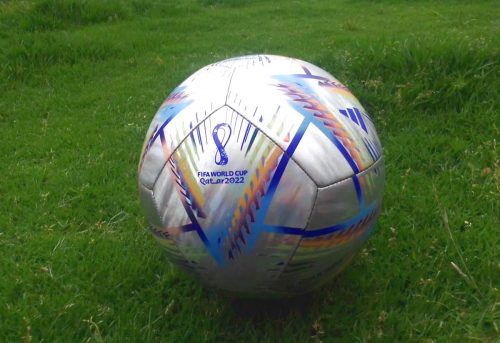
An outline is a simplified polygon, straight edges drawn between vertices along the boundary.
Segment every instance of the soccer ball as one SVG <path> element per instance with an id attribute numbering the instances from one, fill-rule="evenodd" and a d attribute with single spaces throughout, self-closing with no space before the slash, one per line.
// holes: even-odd
<path id="1" fill-rule="evenodd" d="M 247 297 L 282 297 L 308 292 L 323 285 L 347 265 L 372 233 L 380 210 L 384 181 L 383 153 L 375 128 L 367 113 L 349 89 L 327 72 L 307 62 L 282 56 L 254 55 L 229 59 L 209 65 L 197 71 L 175 89 L 161 105 L 148 130 L 143 147 L 138 171 L 140 200 L 152 232 L 171 261 L 209 286 L 229 293 Z"/>

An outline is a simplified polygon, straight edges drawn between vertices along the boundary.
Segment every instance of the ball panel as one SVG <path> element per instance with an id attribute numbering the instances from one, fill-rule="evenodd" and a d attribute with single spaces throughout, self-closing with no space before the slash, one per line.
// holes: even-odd
<path id="1" fill-rule="evenodd" d="M 273 56 L 247 56 L 242 59 L 246 64 L 236 70 L 232 78 L 226 103 L 246 117 L 284 150 L 289 150 L 294 138 L 310 130 L 315 130 L 314 134 L 307 133 L 309 140 L 320 140 L 320 144 L 313 144 L 313 148 L 308 149 L 302 154 L 297 150 L 293 155 L 293 159 L 299 163 L 321 188 L 366 169 L 376 161 L 381 154 L 380 145 L 377 134 L 369 117 L 357 100 L 348 89 L 327 72 L 304 61 Z M 277 136 L 276 132 L 283 127 L 284 122 L 290 138 Z M 337 155 L 327 161 L 323 158 L 317 159 L 310 157 L 311 153 L 322 156 Z M 330 163 L 325 170 L 321 164 Z M 316 146 L 320 145 L 320 151 Z"/>
<path id="2" fill-rule="evenodd" d="M 334 254 L 318 255 L 320 259 L 321 263 L 316 262 L 314 255 L 296 259 L 295 261 L 291 261 L 281 275 L 275 284 L 276 289 L 273 290 L 278 294 L 296 295 L 311 291 L 319 288 L 332 279 L 347 266 L 348 266 L 358 251 L 348 251 L 346 252 L 338 252 Z"/>
<path id="3" fill-rule="evenodd" d="M 315 137 L 325 142 L 322 146 L 323 150 L 335 150 L 340 157 L 338 160 L 347 163 L 351 171 L 341 176 L 333 175 L 325 175 L 316 182 L 322 187 L 340 180 L 338 177 L 344 178 L 362 171 L 371 165 L 375 159 L 365 145 L 364 140 L 376 135 L 376 132 L 368 132 L 368 128 L 365 124 L 367 118 L 363 111 L 355 107 L 343 107 L 356 101 L 353 95 L 349 97 L 345 94 L 338 94 L 326 88 L 318 80 L 294 82 L 293 78 L 289 80 L 285 79 L 280 85 L 286 92 L 286 96 L 290 98 L 289 102 L 294 106 L 295 110 L 303 115 L 304 119 L 301 125 L 307 125 L 307 129 L 313 127 L 320 131 L 315 133 Z M 315 163 L 309 163 L 303 167 L 308 171 L 308 167 L 316 168 Z"/>
<path id="4" fill-rule="evenodd" d="M 281 226 L 293 228 L 305 228 L 310 216 L 316 195 L 317 187 L 302 169 L 294 161 L 289 161 L 278 185 L 267 213 L 265 224 L 273 226 Z"/>
<path id="5" fill-rule="evenodd" d="M 189 131 L 189 127 L 187 119 L 191 118 L 195 112 L 189 108 L 193 101 L 190 97 L 190 93 L 186 92 L 186 86 L 179 86 L 170 94 L 157 111 L 148 130 L 141 154 L 141 161 L 139 165 L 139 182 L 149 188 L 151 188 L 172 152 L 185 137 Z"/>
<path id="6" fill-rule="evenodd" d="M 245 254 L 238 256 L 238 259 L 221 267 L 217 268 L 217 272 L 211 269 L 211 274 L 208 278 L 210 285 L 226 292 L 262 297 L 275 293 L 272 289 L 275 285 L 277 279 L 286 265 L 294 251 L 301 237 L 294 235 L 287 235 L 262 232 L 259 236 L 255 244 L 254 248 Z"/>
<path id="7" fill-rule="evenodd" d="M 152 190 L 148 189 L 142 185 L 139 185 L 140 201 L 145 214 L 150 226 L 150 230 L 157 241 L 159 242 L 168 258 L 174 263 L 186 269 L 190 269 L 187 263 L 186 257 L 179 248 L 183 244 L 179 244 L 177 237 L 179 236 L 183 229 L 179 227 L 165 227 L 162 221 L 162 217 L 159 213 L 164 209 L 158 206 L 158 203 Z"/>
<path id="8" fill-rule="evenodd" d="M 156 204 L 161 221 L 162 228 L 178 228 L 190 224 L 191 222 L 176 191 L 174 175 L 167 164 L 163 169 L 154 185 L 153 190 L 154 199 Z"/>
<path id="9" fill-rule="evenodd" d="M 144 146 L 143 151 L 141 155 L 142 157 L 138 172 L 139 176 L 139 184 L 151 190 L 158 176 L 165 164 L 165 159 L 161 143 L 159 139 L 157 139 Z"/>
<path id="10" fill-rule="evenodd" d="M 318 189 L 318 194 L 312 212 L 310 221 L 306 230 L 321 230 L 330 228 L 339 225 L 344 225 L 345 228 L 349 220 L 355 220 L 363 217 L 380 204 L 383 193 L 383 180 L 384 176 L 383 159 L 381 158 L 369 168 L 353 177 L 348 178 L 329 186 Z"/>
<path id="11" fill-rule="evenodd" d="M 183 206 L 192 223 L 192 231 L 197 233 L 204 246 L 200 246 L 200 258 L 211 258 L 221 265 L 234 264 L 253 249 L 265 225 L 265 219 L 271 205 L 272 195 L 268 196 L 270 185 L 284 155 L 283 151 L 259 130 L 243 117 L 228 107 L 224 107 L 214 113 L 196 127 L 191 132 L 169 159 L 168 165 L 175 180 L 174 184 Z M 214 268 L 215 275 L 221 268 Z M 309 183 L 309 192 L 314 189 Z M 313 206 L 311 197 L 309 207 Z"/>
<path id="12" fill-rule="evenodd" d="M 226 103 L 232 108 L 242 115 L 284 150 L 288 148 L 291 142 L 291 137 L 295 136 L 299 128 L 303 118 L 289 103 L 277 86 L 277 80 L 274 80 L 268 69 L 262 66 L 260 68 L 250 69 L 240 69 L 236 70 L 231 82 L 230 89 Z"/>
<path id="13" fill-rule="evenodd" d="M 385 170 L 384 163 L 384 159 L 382 156 L 375 164 L 366 170 L 362 172 L 358 175 L 358 179 L 360 184 L 364 202 L 367 207 L 375 203 L 380 203 L 382 200 L 384 189 Z"/>
<path id="14" fill-rule="evenodd" d="M 287 279 L 294 281 L 296 285 L 293 289 L 297 292 L 313 289 L 320 286 L 331 279 L 347 265 L 353 256 L 357 254 L 374 229 L 377 216 L 379 212 L 378 207 L 367 216 L 349 226 L 345 229 L 335 231 L 331 233 L 312 235 L 305 234 L 299 244 L 292 258 L 280 277 L 279 281 L 285 283 Z M 288 282 L 290 285 L 294 282 Z"/>
<path id="15" fill-rule="evenodd" d="M 215 111 L 224 105 L 232 70 L 225 67 L 211 65 L 199 70 L 187 79 L 173 91 L 161 105 L 150 124 L 143 146 L 139 168 L 139 181 L 150 189 L 163 166 L 172 153 L 191 131 L 196 126 Z"/>
<path id="16" fill-rule="evenodd" d="M 339 180 L 342 180 L 353 175 L 354 171 L 343 154 L 335 146 L 327 136 L 323 134 L 319 128 L 311 124 L 305 132 L 293 156 L 293 158 L 300 166 L 304 168 L 313 181 L 320 187 L 329 185 Z"/>
<path id="17" fill-rule="evenodd" d="M 310 221 L 307 227 L 308 230 L 315 230 L 327 228 L 343 222 L 351 218 L 360 212 L 360 208 L 358 198 L 352 177 L 326 187 L 318 189 L 318 193 L 312 212 Z"/>

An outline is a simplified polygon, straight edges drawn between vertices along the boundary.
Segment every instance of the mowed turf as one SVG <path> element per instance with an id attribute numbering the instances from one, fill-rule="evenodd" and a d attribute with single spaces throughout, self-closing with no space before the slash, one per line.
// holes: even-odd
<path id="1" fill-rule="evenodd" d="M 422 341 L 429 342 L 498 341 L 500 321 L 499 288 L 500 284 L 499 89 L 500 5 L 494 1 L 461 2 L 283 1 L 182 1 L 178 2 L 142 1 L 0 1 L 0 306 L 0 341 L 92 342 L 157 341 L 191 342 Z M 200 67 L 223 58 L 252 53 L 270 53 L 302 58 L 327 70 L 350 87 L 373 117 L 384 147 L 387 173 L 386 192 L 377 231 L 354 263 L 328 286 L 313 294 L 281 302 L 231 301 L 207 290 L 168 264 L 146 227 L 137 198 L 137 163 L 146 129 L 160 103 L 175 86 Z"/>

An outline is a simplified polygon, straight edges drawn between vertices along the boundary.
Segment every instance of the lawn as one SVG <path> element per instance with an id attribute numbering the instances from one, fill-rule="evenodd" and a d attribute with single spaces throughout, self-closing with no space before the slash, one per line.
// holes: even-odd
<path id="1" fill-rule="evenodd" d="M 462 2 L 458 1 L 291 1 L 195 0 L 173 2 L 93 0 L 0 1 L 0 186 L 0 341 L 91 342 L 157 341 L 190 342 L 424 341 L 429 342 L 500 341 L 500 174 L 497 142 L 500 125 L 500 4 L 495 1 Z M 221 59 L 251 53 L 268 53 L 302 58 L 324 68 L 348 85 L 372 116 L 384 147 L 387 175 L 383 208 L 376 232 L 354 263 L 330 284 L 318 292 L 291 300 L 270 302 L 227 299 L 202 287 L 168 263 L 148 231 L 138 202 L 137 165 L 146 129 L 159 105 L 175 86 L 201 66 Z"/>

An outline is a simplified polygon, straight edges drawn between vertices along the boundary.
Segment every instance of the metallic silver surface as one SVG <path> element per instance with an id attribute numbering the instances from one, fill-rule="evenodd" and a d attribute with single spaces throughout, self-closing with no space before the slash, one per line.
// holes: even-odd
<path id="1" fill-rule="evenodd" d="M 144 157 L 141 164 L 139 172 L 139 184 L 149 189 L 152 189 L 155 182 L 162 169 L 166 162 L 160 140 L 155 140 L 149 147 L 148 153 Z"/>
<path id="2" fill-rule="evenodd" d="M 350 218 L 359 212 L 360 208 L 356 192 L 352 178 L 348 178 L 329 186 L 318 189 L 318 195 L 311 215 L 311 219 L 307 228 L 310 230 L 322 229 L 342 222 Z"/>
<path id="3" fill-rule="evenodd" d="M 331 143 L 326 136 L 322 134 L 320 130 L 314 126 L 309 126 L 306 131 L 295 152 L 294 157 L 298 164 L 304 167 L 308 174 L 318 187 L 324 187 L 333 183 L 337 180 L 342 180 L 354 174 L 349 165 L 344 159 L 338 149 L 333 149 Z"/>
<path id="4" fill-rule="evenodd" d="M 246 254 L 240 255 L 236 263 L 232 263 L 223 268 L 217 267 L 215 273 L 213 269 L 208 271 L 204 279 L 212 286 L 218 289 L 229 291 L 230 293 L 256 297 L 271 296 L 276 293 L 271 286 L 276 284 L 276 281 L 293 253 L 296 246 L 301 238 L 295 235 L 288 235 L 276 234 L 264 232 L 259 236 L 254 248 Z"/>
<path id="5" fill-rule="evenodd" d="M 380 209 L 384 180 L 383 159 L 381 145 L 372 122 L 359 102 L 345 86 L 325 71 L 304 61 L 279 56 L 257 55 L 224 60 L 200 69 L 173 91 L 158 110 L 147 132 L 139 166 L 139 192 L 142 205 L 154 236 L 164 248 L 169 259 L 207 285 L 233 294 L 258 297 L 287 296 L 309 291 L 326 282 L 346 266 L 373 231 Z"/>
<path id="6" fill-rule="evenodd" d="M 363 194 L 364 202 L 368 205 L 376 203 L 381 203 L 383 197 L 385 176 L 384 158 L 382 157 L 374 163 L 371 167 L 364 171 L 360 173 L 358 178 L 361 186 Z"/>
<path id="7" fill-rule="evenodd" d="M 176 191 L 174 180 L 169 175 L 169 169 L 167 165 L 160 174 L 157 181 L 154 186 L 153 191 L 155 203 L 158 210 L 158 214 L 160 217 L 162 228 L 178 228 L 187 225 L 191 222 L 182 204 Z"/>
<path id="8" fill-rule="evenodd" d="M 285 170 L 271 203 L 265 220 L 265 224 L 273 226 L 279 226 L 299 228 L 305 228 L 309 219 L 314 203 L 316 197 L 317 189 L 315 184 L 295 162 L 290 161 Z"/>

